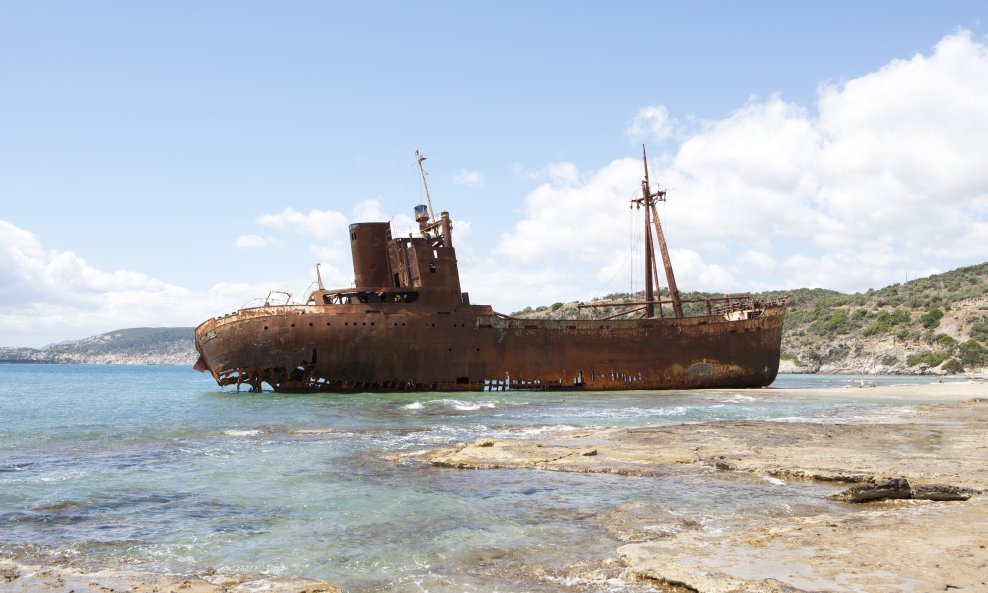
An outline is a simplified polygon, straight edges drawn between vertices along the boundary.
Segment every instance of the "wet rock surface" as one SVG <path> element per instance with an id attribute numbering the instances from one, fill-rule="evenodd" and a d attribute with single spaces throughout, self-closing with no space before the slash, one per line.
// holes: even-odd
<path id="1" fill-rule="evenodd" d="M 48 563 L 42 566 L 19 563 L 11 559 L 0 558 L 0 590 L 5 592 L 94 593 L 126 592 L 131 593 L 230 593 L 248 591 L 264 591 L 268 593 L 340 593 L 340 589 L 326 582 L 294 577 L 276 577 L 264 575 L 240 575 L 208 571 L 192 575 L 179 575 L 148 571 L 117 569 L 88 570 L 65 563 Z"/>
<path id="2" fill-rule="evenodd" d="M 417 458 L 439 467 L 473 469 L 515 468 L 634 475 L 661 475 L 686 467 L 778 480 L 801 480 L 850 485 L 844 491 L 820 500 L 821 507 L 807 514 L 734 518 L 727 529 L 709 530 L 660 506 L 629 502 L 597 518 L 604 530 L 623 543 L 616 552 L 624 568 L 623 576 L 672 590 L 708 593 L 830 591 L 878 592 L 951 590 L 988 592 L 988 399 L 975 398 L 963 401 L 915 406 L 899 422 L 839 424 L 736 421 L 623 429 L 575 430 L 536 440 L 490 440 L 416 454 Z M 936 399 L 936 393 L 910 387 L 914 395 Z M 968 394 L 988 390 L 984 385 L 966 389 Z"/>

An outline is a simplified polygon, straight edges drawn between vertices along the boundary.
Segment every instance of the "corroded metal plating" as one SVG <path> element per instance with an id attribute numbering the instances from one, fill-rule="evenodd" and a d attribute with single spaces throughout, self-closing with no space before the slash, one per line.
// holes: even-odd
<path id="1" fill-rule="evenodd" d="M 494 312 L 490 306 L 470 304 L 468 294 L 461 292 L 452 234 L 453 223 L 446 211 L 436 220 L 429 206 L 416 207 L 419 236 L 393 237 L 388 223 L 360 223 L 349 226 L 356 288 L 312 291 L 306 303 L 252 307 L 204 322 L 196 330 L 197 370 L 210 372 L 220 386 L 235 385 L 259 392 L 265 383 L 279 392 L 578 390 L 674 389 L 721 387 L 757 387 L 771 384 L 777 373 L 786 300 L 761 302 L 745 297 L 706 300 L 702 314 L 685 317 L 674 281 L 653 203 L 660 195 L 651 193 L 645 181 L 642 202 L 655 226 L 673 298 L 667 303 L 654 299 L 650 289 L 640 307 L 625 311 L 625 317 L 590 320 L 544 320 L 512 318 Z M 671 304 L 673 316 L 663 317 L 663 304 Z M 626 318 L 638 309 L 646 311 L 641 318 Z M 649 278 L 655 262 L 646 263 Z"/>

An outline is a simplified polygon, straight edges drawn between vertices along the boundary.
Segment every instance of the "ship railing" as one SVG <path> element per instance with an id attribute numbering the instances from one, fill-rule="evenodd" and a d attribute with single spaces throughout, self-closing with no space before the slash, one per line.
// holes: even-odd
<path id="1" fill-rule="evenodd" d="M 299 304 L 292 301 L 292 294 L 285 291 L 275 290 L 271 290 L 265 298 L 257 297 L 246 302 L 240 309 L 247 309 L 271 306 L 274 305 L 280 305 Z M 272 302 L 277 294 L 277 300 L 282 302 Z"/>
<path id="2" fill-rule="evenodd" d="M 783 306 L 788 303 L 788 296 L 770 300 L 760 300 L 754 299 L 749 295 L 733 295 L 735 296 L 707 297 L 681 299 L 677 302 L 684 304 L 691 303 L 703 303 L 706 316 L 726 314 L 753 309 L 762 309 Z M 584 303 L 579 304 L 577 308 L 629 307 L 603 319 L 609 319 L 626 315 L 644 310 L 650 303 L 646 301 L 624 301 L 622 302 L 606 302 Z M 669 299 L 659 299 L 651 301 L 652 306 L 658 306 L 658 312 L 661 318 L 665 316 L 664 305 L 675 306 L 676 301 Z"/>

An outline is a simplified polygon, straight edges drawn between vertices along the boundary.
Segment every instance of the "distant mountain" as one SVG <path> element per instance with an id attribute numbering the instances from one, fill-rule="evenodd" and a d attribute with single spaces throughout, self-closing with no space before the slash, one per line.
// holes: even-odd
<path id="1" fill-rule="evenodd" d="M 134 328 L 118 330 L 79 340 L 59 343 L 41 350 L 30 348 L 0 348 L 0 362 L 73 363 L 108 364 L 168 364 L 193 365 L 197 357 L 194 345 L 194 328 L 189 327 L 173 328 Z"/>

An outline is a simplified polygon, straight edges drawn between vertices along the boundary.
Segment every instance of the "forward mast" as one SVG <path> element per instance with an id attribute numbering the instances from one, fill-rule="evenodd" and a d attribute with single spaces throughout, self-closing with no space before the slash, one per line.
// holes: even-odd
<path id="1" fill-rule="evenodd" d="M 667 193 L 663 190 L 652 191 L 650 185 L 646 150 L 643 144 L 643 155 L 644 177 L 641 184 L 642 192 L 642 197 L 632 200 L 632 203 L 644 209 L 645 241 L 645 317 L 654 317 L 654 310 L 655 304 L 659 305 L 661 314 L 662 300 L 655 297 L 656 291 L 661 296 L 661 289 L 658 283 L 657 265 L 655 259 L 652 232 L 653 228 L 660 252 L 669 289 L 675 317 L 680 318 L 684 316 L 682 305 L 667 247 L 656 207 L 657 201 L 665 201 Z"/>

